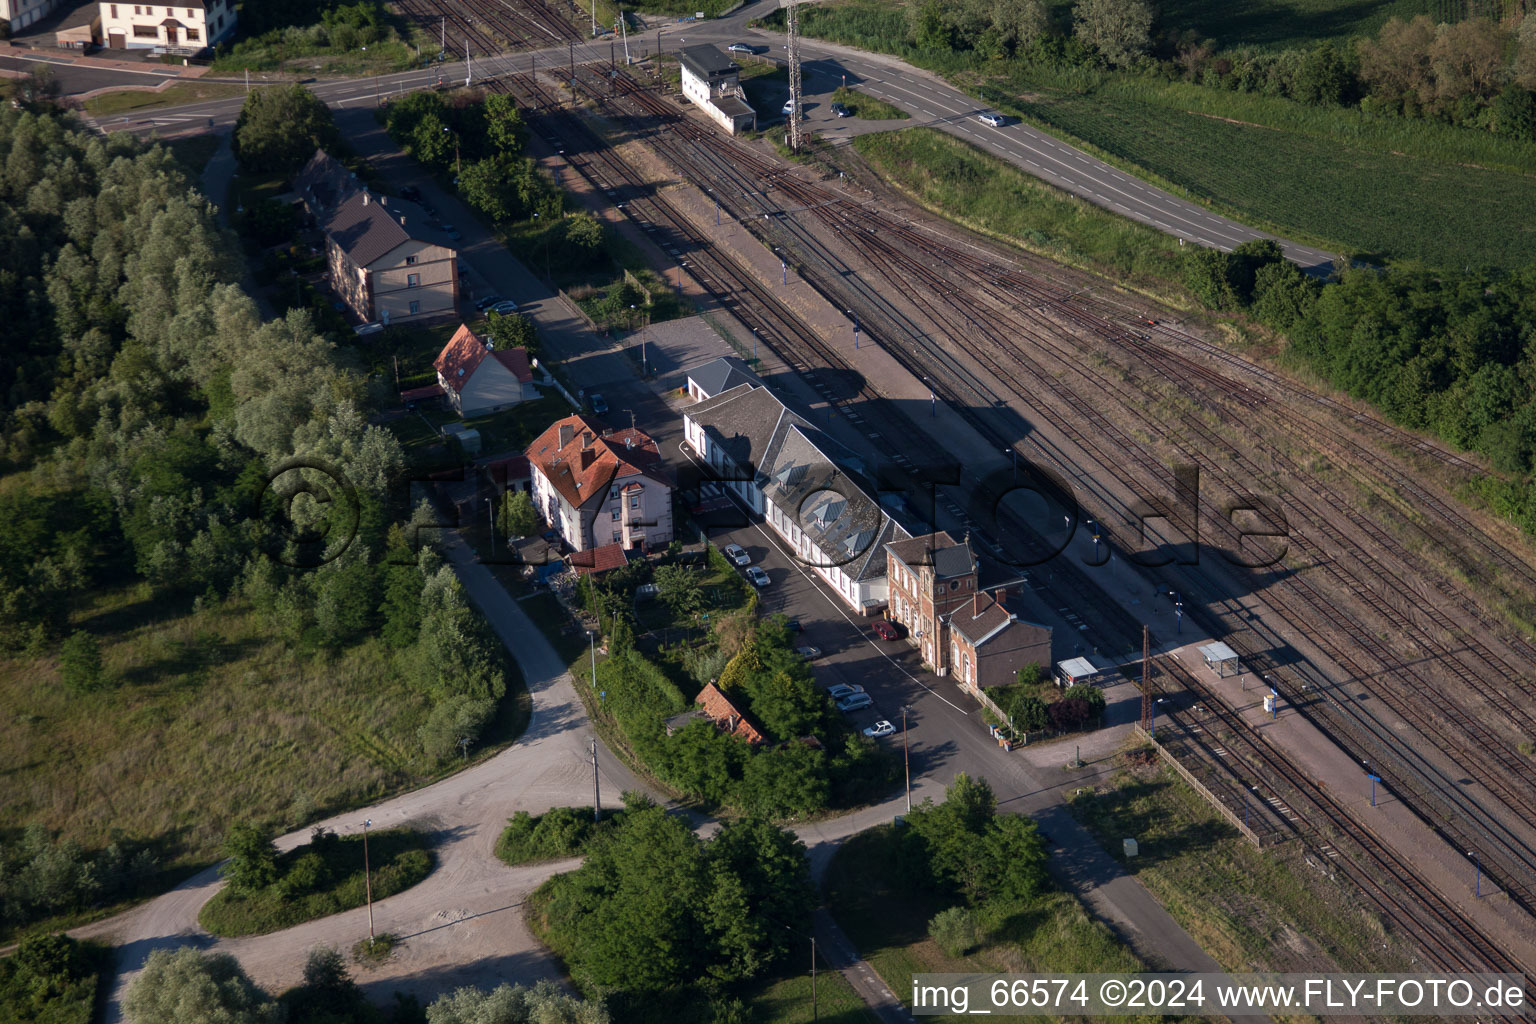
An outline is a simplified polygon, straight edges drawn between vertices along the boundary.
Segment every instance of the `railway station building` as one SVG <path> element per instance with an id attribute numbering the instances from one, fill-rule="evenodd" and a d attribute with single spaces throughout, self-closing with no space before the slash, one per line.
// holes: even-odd
<path id="1" fill-rule="evenodd" d="M 740 67 L 716 46 L 703 44 L 684 47 L 681 53 L 681 82 L 684 95 L 731 135 L 756 128 L 756 112 L 746 101 L 745 93 L 739 82 Z"/>
<path id="2" fill-rule="evenodd" d="M 870 616 L 888 604 L 886 544 L 913 536 L 877 499 L 858 456 L 790 409 L 766 386 L 742 383 L 684 410 L 684 436 L 709 479 L 717 480 L 754 513 L 762 516 L 807 568 L 815 572 L 856 613 Z"/>
<path id="3" fill-rule="evenodd" d="M 164 54 L 195 55 L 225 40 L 234 33 L 237 18 L 235 0 L 184 0 L 173 6 L 161 4 L 99 3 L 103 39 L 110 49 L 149 50 Z"/>

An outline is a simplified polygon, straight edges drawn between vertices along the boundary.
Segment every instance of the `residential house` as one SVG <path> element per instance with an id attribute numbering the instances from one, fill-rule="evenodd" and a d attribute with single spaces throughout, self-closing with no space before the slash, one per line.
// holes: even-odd
<path id="1" fill-rule="evenodd" d="M 581 415 L 569 416 L 554 423 L 527 448 L 534 506 L 571 549 L 579 552 L 616 543 L 627 549 L 651 549 L 672 541 L 672 485 L 654 439 L 634 428 L 604 434 L 598 424 Z"/>
<path id="2" fill-rule="evenodd" d="M 688 408 L 684 414 L 685 437 L 708 473 L 768 522 L 789 545 L 803 565 L 814 570 L 856 613 L 871 614 L 888 603 L 885 544 L 910 538 L 912 533 L 878 500 L 856 455 L 786 407 L 768 387 L 743 383 Z"/>
<path id="3" fill-rule="evenodd" d="M 971 602 L 951 612 L 946 620 L 950 645 L 949 664 L 959 682 L 974 689 L 985 689 L 1015 682 L 1018 670 L 1029 664 L 1049 666 L 1051 658 L 1051 630 L 1045 626 L 1021 620 L 1007 605 L 1007 591 L 998 589 L 995 594 L 973 593 Z"/>
<path id="4" fill-rule="evenodd" d="M 716 46 L 705 44 L 683 47 L 680 58 L 683 94 L 711 118 L 733 135 L 756 127 L 756 113 L 746 102 L 744 90 L 739 82 L 740 67 Z"/>
<path id="5" fill-rule="evenodd" d="M 99 4 L 104 39 L 110 49 L 147 49 L 162 53 L 193 55 L 224 41 L 232 35 L 236 26 L 236 0 L 183 0 L 176 5 L 115 3 L 103 2 Z"/>
<path id="6" fill-rule="evenodd" d="M 491 338 L 482 339 L 466 325 L 461 325 L 434 362 L 438 380 L 438 393 L 444 394 L 452 408 L 462 417 L 473 417 L 503 410 L 539 396 L 526 349 L 519 347 L 498 349 Z M 414 397 L 426 397 L 433 391 L 430 387 L 410 392 Z"/>
<path id="7" fill-rule="evenodd" d="M 717 728 L 750 744 L 755 745 L 765 742 L 765 737 L 746 717 L 714 684 L 710 683 L 701 690 L 695 701 L 701 708 L 704 716 L 714 722 Z"/>
<path id="8" fill-rule="evenodd" d="M 452 315 L 456 312 L 459 284 L 457 251 L 444 231 L 437 227 L 417 203 L 372 193 L 324 151 L 319 151 L 295 178 L 294 187 L 309 214 L 326 235 L 329 274 L 332 287 L 355 315 L 367 322 L 404 322 Z"/>
<path id="9" fill-rule="evenodd" d="M 59 0 L 0 0 L 0 18 L 8 22 L 12 36 L 17 35 L 61 5 Z"/>
<path id="10" fill-rule="evenodd" d="M 889 584 L 889 618 L 906 627 L 908 638 L 920 648 L 924 662 L 942 676 L 948 671 L 947 646 L 943 632 L 945 618 L 956 609 L 970 602 L 977 589 L 978 565 L 967 540 L 959 544 L 946 532 L 940 532 L 890 543 L 885 546 Z"/>

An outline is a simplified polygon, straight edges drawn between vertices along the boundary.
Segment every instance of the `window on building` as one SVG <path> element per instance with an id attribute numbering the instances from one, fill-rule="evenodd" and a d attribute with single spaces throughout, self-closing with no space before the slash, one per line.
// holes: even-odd
<path id="1" fill-rule="evenodd" d="M 420 311 L 420 301 L 413 301 L 409 303 L 409 314 L 418 314 Z"/>
<path id="2" fill-rule="evenodd" d="M 140 5 L 134 5 L 134 14 L 138 15 L 142 13 Z"/>
<path id="3" fill-rule="evenodd" d="M 620 542 L 622 538 L 621 531 L 613 531 L 612 536 L 612 542 Z"/>
<path id="4" fill-rule="evenodd" d="M 629 505 L 630 509 L 638 509 L 640 506 L 640 498 L 638 494 L 630 498 Z"/>
<path id="5" fill-rule="evenodd" d="M 117 19 L 119 16 L 117 6 L 116 4 L 110 4 L 110 17 L 113 19 Z"/>
<path id="6" fill-rule="evenodd" d="M 186 28 L 186 38 L 190 41 L 196 41 L 200 39 L 200 33 L 198 29 L 192 28 Z"/>
<path id="7" fill-rule="evenodd" d="M 155 26 L 141 25 L 133 25 L 133 33 L 136 38 L 158 38 L 158 30 Z"/>
<path id="8" fill-rule="evenodd" d="M 420 284 L 420 278 L 419 274 L 407 274 L 407 287 L 418 287 Z"/>
<path id="9" fill-rule="evenodd" d="M 612 516 L 611 514 L 612 521 L 618 522 L 621 518 L 621 510 L 616 508 L 612 512 Z"/>
<path id="10" fill-rule="evenodd" d="M 186 8 L 186 17 L 189 19 L 194 19 L 196 16 L 195 11 L 191 8 Z"/>
<path id="11" fill-rule="evenodd" d="M 405 264 L 408 266 L 414 266 L 417 262 L 417 257 L 413 255 L 410 255 L 405 257 Z"/>

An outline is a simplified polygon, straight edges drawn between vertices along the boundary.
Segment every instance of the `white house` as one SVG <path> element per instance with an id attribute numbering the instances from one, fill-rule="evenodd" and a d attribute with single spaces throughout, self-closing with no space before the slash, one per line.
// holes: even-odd
<path id="1" fill-rule="evenodd" d="M 813 570 L 855 611 L 869 615 L 888 603 L 885 544 L 910 538 L 910 531 L 895 520 L 872 493 L 855 455 L 788 408 L 766 387 L 744 383 L 688 408 L 684 414 L 684 436 L 711 477 L 720 481 L 772 526 L 805 565 Z"/>
<path id="2" fill-rule="evenodd" d="M 103 38 L 107 47 L 113 49 L 149 49 L 164 53 L 195 54 L 226 40 L 236 29 L 236 0 L 183 0 L 178 5 L 120 3 L 104 2 L 99 4 Z"/>
<path id="3" fill-rule="evenodd" d="M 0 18 L 9 22 L 12 35 L 18 34 L 59 6 L 59 0 L 0 0 Z"/>
<path id="4" fill-rule="evenodd" d="M 672 487 L 654 439 L 634 428 L 604 434 L 599 426 L 578 414 L 553 423 L 527 450 L 534 506 L 571 549 L 581 552 L 620 544 L 624 549 L 650 549 L 666 545 L 673 539 L 672 510 Z"/>
<path id="5" fill-rule="evenodd" d="M 681 52 L 681 82 L 684 95 L 731 134 L 756 128 L 756 113 L 746 102 L 744 91 L 739 83 L 739 66 L 729 59 L 718 47 L 705 44 L 684 47 Z"/>
<path id="6" fill-rule="evenodd" d="M 466 325 L 461 326 L 434 362 L 439 386 L 456 412 L 463 417 L 477 416 L 502 410 L 538 396 L 526 350 L 519 347 L 497 349 L 491 339 L 482 339 Z"/>
<path id="7" fill-rule="evenodd" d="M 696 401 L 706 400 L 742 384 L 749 384 L 755 387 L 763 385 L 763 381 L 740 359 L 734 356 L 723 356 L 690 371 L 687 376 L 687 393 Z"/>

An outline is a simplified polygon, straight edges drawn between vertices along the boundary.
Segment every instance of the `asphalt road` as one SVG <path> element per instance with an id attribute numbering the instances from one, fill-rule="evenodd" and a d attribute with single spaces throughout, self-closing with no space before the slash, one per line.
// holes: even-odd
<path id="1" fill-rule="evenodd" d="M 1164 191 L 1016 120 L 997 128 L 981 124 L 976 116 L 987 109 L 937 77 L 896 58 L 813 40 L 802 41 L 808 124 L 834 142 L 861 133 L 923 124 L 953 134 L 1080 198 L 1189 242 L 1228 251 L 1247 240 L 1277 237 L 1245 226 Z M 613 53 L 606 40 L 525 54 L 452 62 L 433 70 L 315 84 L 310 87 L 333 107 L 374 106 L 390 95 L 434 85 L 440 77 L 449 84 L 530 68 L 558 68 L 574 61 L 608 61 Z M 782 59 L 782 36 L 746 28 L 746 22 L 776 9 L 776 0 L 757 0 L 727 18 L 707 23 L 668 25 L 659 33 L 636 33 L 630 40 L 631 54 L 637 58 L 654 51 L 658 42 L 668 53 L 695 43 L 747 42 L 772 59 Z M 225 99 L 102 120 L 102 129 L 162 133 L 233 123 L 242 100 Z M 911 120 L 893 123 L 834 118 L 830 111 L 830 95 L 843 82 L 896 105 L 912 115 Z M 1336 254 L 1278 238 L 1288 258 L 1311 273 L 1327 273 Z M 779 116 L 771 111 L 762 120 L 764 124 Z"/>

